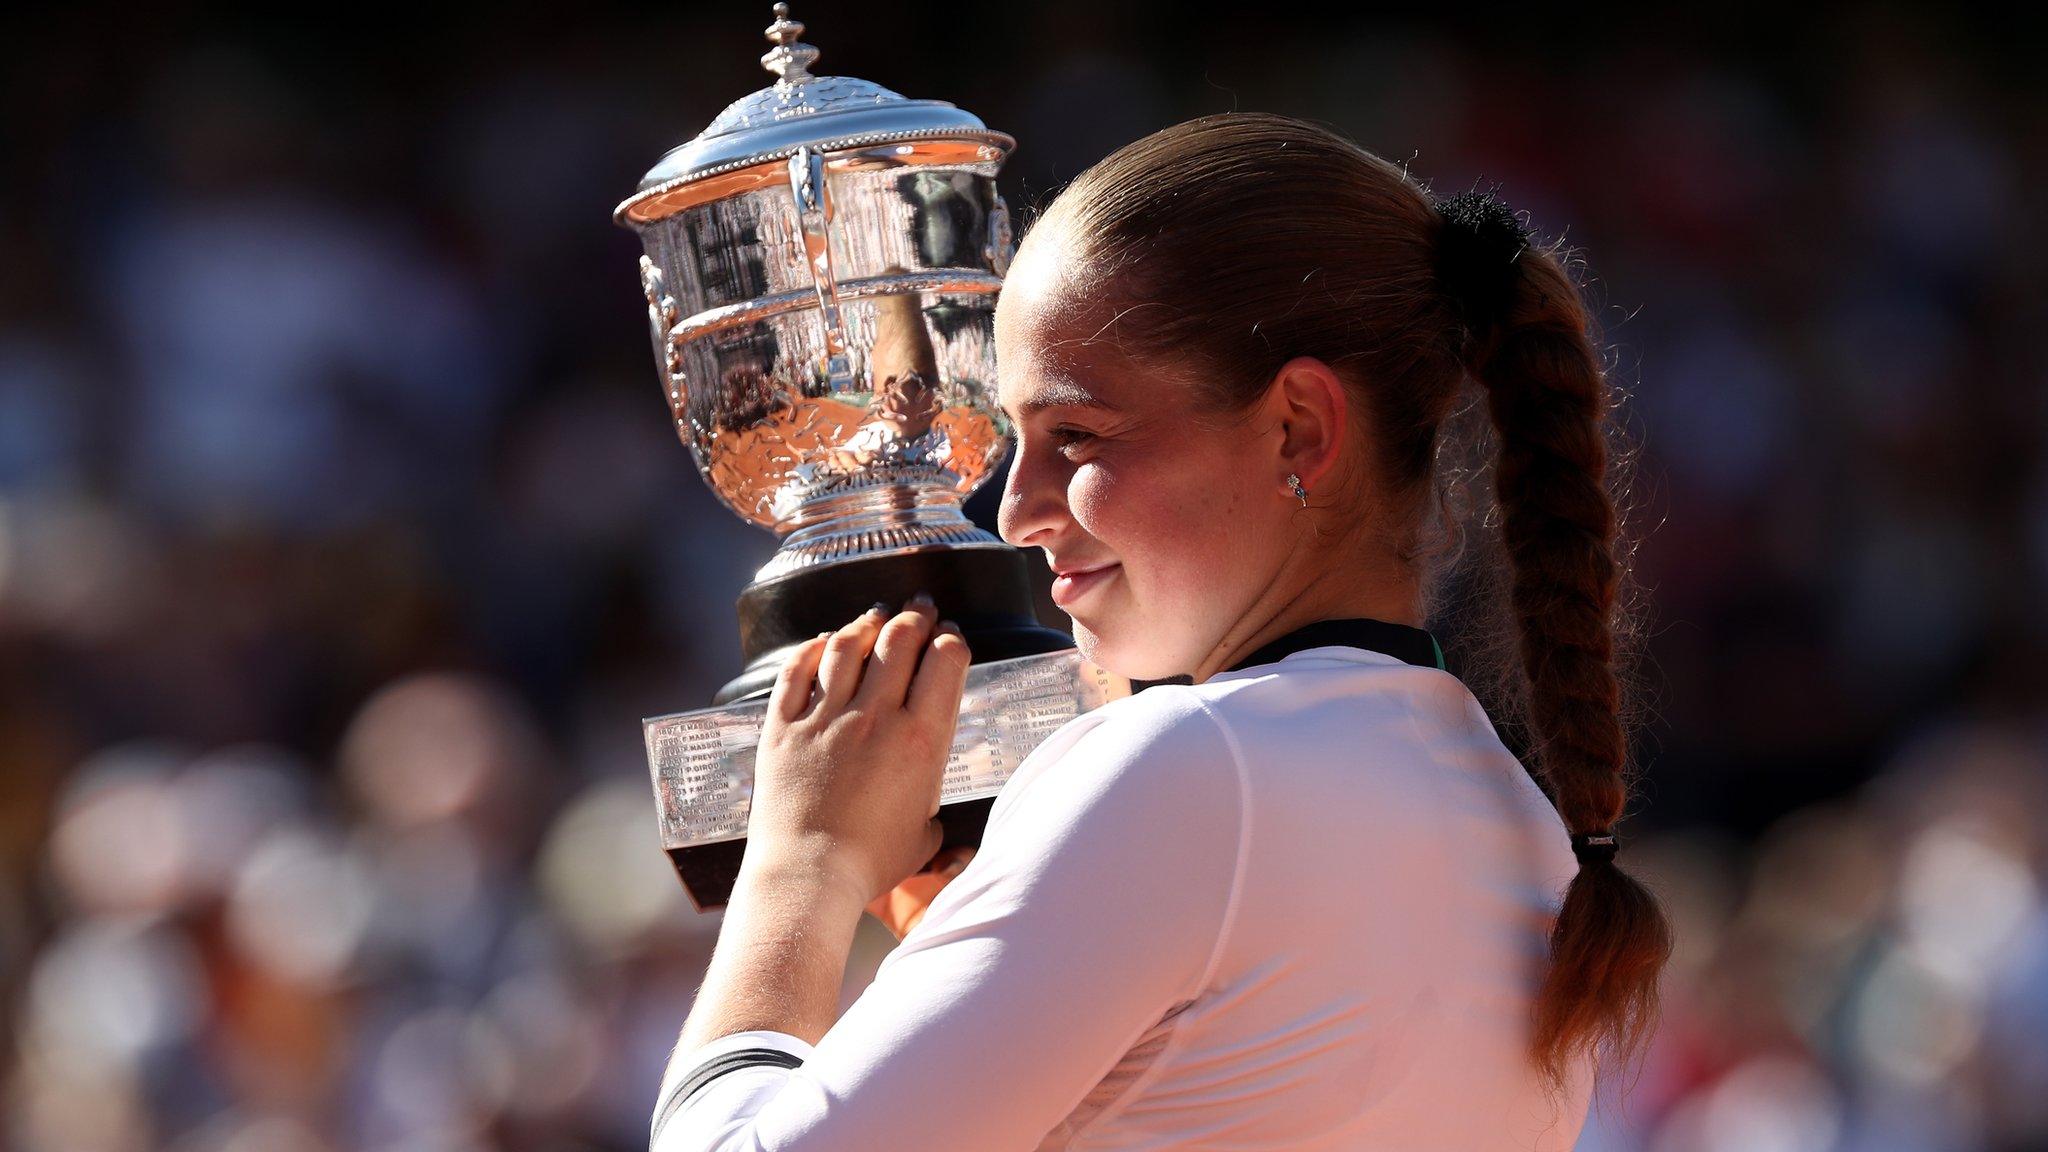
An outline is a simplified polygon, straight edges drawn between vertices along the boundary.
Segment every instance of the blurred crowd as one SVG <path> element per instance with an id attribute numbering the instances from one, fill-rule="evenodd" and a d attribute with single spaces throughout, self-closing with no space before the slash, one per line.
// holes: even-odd
<path id="1" fill-rule="evenodd" d="M 84 3 L 0 31 L 0 1144 L 30 1152 L 640 1148 L 657 1081 L 718 927 L 683 898 L 656 840 L 639 720 L 705 703 L 740 662 L 732 600 L 775 543 L 715 503 L 672 434 L 647 348 L 634 240 L 607 216 L 659 154 L 756 86 L 766 4 L 595 10 L 556 22 L 495 8 L 460 19 L 315 23 Z M 2043 219 L 2026 191 L 2048 174 L 2048 103 L 2021 26 L 1911 5 L 1758 16 L 1737 6 L 1683 28 L 1595 6 L 1558 19 L 1057 3 L 999 12 L 888 2 L 797 7 L 830 72 L 961 104 L 1020 139 L 1005 194 L 1025 206 L 1113 147 L 1180 118 L 1242 106 L 1321 119 L 1450 193 L 1483 181 L 1581 251 L 1636 441 L 1636 568 L 1649 603 L 1639 804 L 1626 853 L 1663 891 L 1681 932 L 1660 1035 L 1620 1099 L 1604 1098 L 1581 1147 L 1681 1152 L 2007 1151 L 2048 1146 L 2048 606 L 2048 410 Z"/>

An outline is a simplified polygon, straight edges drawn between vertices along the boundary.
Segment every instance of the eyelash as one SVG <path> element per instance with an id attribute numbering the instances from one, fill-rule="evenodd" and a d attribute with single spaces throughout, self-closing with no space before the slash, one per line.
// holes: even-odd
<path id="1" fill-rule="evenodd" d="M 1052 429 L 1049 434 L 1058 447 L 1068 447 L 1085 442 L 1094 438 L 1094 434 L 1085 430 L 1069 426 L 1060 426 Z"/>

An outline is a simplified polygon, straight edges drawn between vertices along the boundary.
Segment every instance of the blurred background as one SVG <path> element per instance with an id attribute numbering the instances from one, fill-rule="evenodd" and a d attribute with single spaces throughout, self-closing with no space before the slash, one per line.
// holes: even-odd
<path id="1" fill-rule="evenodd" d="M 640 1149 L 658 1077 L 718 927 L 691 911 L 657 846 L 639 720 L 700 704 L 740 665 L 732 600 L 774 543 L 714 504 L 670 430 L 647 345 L 634 239 L 607 218 L 653 160 L 758 86 L 765 1 L 627 8 L 161 6 L 84 1 L 0 26 L 0 1111 L 0 1144 L 27 1152 Z M 1003 181 L 1012 205 L 1039 203 L 1089 161 L 1161 125 L 1239 107 L 1327 121 L 1449 194 L 1483 181 L 1580 248 L 1641 444 L 1638 574 L 1652 601 L 1642 787 L 1628 855 L 1661 889 L 1681 930 L 1662 1032 L 1625 1101 L 1603 1100 L 1581 1148 L 1769 1152 L 2048 1148 L 2048 608 L 2048 377 L 2044 218 L 2048 109 L 2035 19 L 1915 5 L 1719 5 L 1678 20 L 1615 6 L 1331 8 L 1086 3 L 988 6 L 812 0 L 795 8 L 831 72 L 966 106 L 1021 141 Z"/>

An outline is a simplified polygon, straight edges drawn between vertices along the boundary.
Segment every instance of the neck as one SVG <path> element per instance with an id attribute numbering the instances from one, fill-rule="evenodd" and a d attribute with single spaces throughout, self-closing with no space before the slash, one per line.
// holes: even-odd
<path id="1" fill-rule="evenodd" d="M 1291 593 L 1264 596 L 1230 628 L 1190 675 L 1196 685 L 1232 666 L 1265 645 L 1309 623 L 1327 619 L 1366 618 L 1419 627 L 1423 625 L 1420 584 L 1411 576 L 1377 573 L 1371 578 L 1344 586 L 1331 578 L 1301 580 Z"/>

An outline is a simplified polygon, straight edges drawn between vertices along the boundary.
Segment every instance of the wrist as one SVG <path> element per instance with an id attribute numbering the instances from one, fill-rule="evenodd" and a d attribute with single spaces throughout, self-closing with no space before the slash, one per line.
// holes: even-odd
<path id="1" fill-rule="evenodd" d="M 795 842 L 748 843 L 735 886 L 736 893 L 742 887 L 777 900 L 801 899 L 805 904 L 847 908 L 856 914 L 868 904 L 869 897 L 853 870 L 842 863 L 828 844 Z"/>
<path id="2" fill-rule="evenodd" d="M 845 966 L 864 906 L 858 902 L 858 886 L 844 878 L 828 853 L 786 850 L 788 846 L 765 841 L 748 844 L 720 929 L 719 938 L 683 1036 L 687 1043 L 697 1044 L 738 1031 L 763 1030 L 782 1032 L 816 1044 L 836 1019 Z"/>

